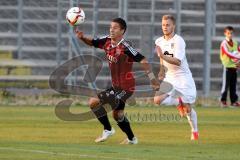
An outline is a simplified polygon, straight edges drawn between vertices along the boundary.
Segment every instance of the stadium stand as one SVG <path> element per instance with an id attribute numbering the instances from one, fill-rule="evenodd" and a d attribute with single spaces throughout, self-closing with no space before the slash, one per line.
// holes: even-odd
<path id="1" fill-rule="evenodd" d="M 17 54 L 18 50 L 17 42 L 18 36 L 18 0 L 9 0 L 0 2 L 0 83 L 26 81 L 26 83 L 39 81 L 45 84 L 48 79 L 49 75 L 57 65 L 56 59 L 57 55 L 57 4 L 57 0 L 23 0 L 23 29 L 22 34 L 23 38 L 22 55 L 20 60 Z M 187 45 L 187 57 L 198 89 L 202 90 L 203 68 L 204 16 L 204 0 L 182 0 L 181 17 L 181 35 L 185 38 Z M 223 38 L 222 31 L 226 25 L 238 26 L 240 22 L 239 15 L 240 4 L 239 0 L 216 0 L 216 14 L 215 25 L 213 29 L 211 61 L 211 90 L 219 91 L 221 87 L 222 66 L 219 60 L 219 48 L 220 42 Z M 128 7 L 128 37 L 139 50 L 149 58 L 150 47 L 142 47 L 145 43 L 142 37 L 149 37 L 148 32 L 150 27 L 151 11 L 151 0 L 129 0 Z M 118 16 L 118 3 L 114 0 L 100 0 L 99 5 L 98 36 L 107 34 L 110 19 Z M 160 21 L 163 14 L 170 13 L 175 14 L 174 5 L 174 0 L 156 0 L 155 7 L 155 15 L 154 32 L 155 38 L 161 35 Z M 63 62 L 69 58 L 69 28 L 65 19 L 66 10 L 69 8 L 69 4 L 64 3 L 62 13 L 61 56 Z M 89 2 L 80 4 L 84 10 L 87 18 L 85 23 L 80 27 L 87 35 L 92 35 L 93 11 L 93 1 L 87 1 Z M 93 50 L 81 44 L 83 53 L 92 53 Z M 240 35 L 240 30 L 236 29 L 236 35 Z M 100 51 L 97 49 L 97 55 L 100 55 Z M 40 85 L 36 87 L 46 87 L 48 86 Z"/>

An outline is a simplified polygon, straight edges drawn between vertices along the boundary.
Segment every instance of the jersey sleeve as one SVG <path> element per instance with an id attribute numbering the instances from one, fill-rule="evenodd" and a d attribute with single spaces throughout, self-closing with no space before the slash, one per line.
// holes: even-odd
<path id="1" fill-rule="evenodd" d="M 160 56 L 157 51 L 156 47 L 159 46 L 160 48 L 160 44 L 161 38 L 159 38 L 155 40 L 155 44 L 156 46 L 154 50 L 154 51 L 158 56 L 159 58 Z"/>
<path id="2" fill-rule="evenodd" d="M 186 52 L 185 54 L 185 49 L 186 45 L 184 40 L 180 37 L 176 39 L 175 42 L 174 57 L 181 61 L 185 58 L 186 54 L 185 56 Z"/>
<path id="3" fill-rule="evenodd" d="M 104 46 L 107 40 L 107 37 L 109 36 L 103 36 L 105 37 L 96 38 L 92 40 L 92 43 L 95 48 L 98 48 L 103 49 Z"/>
<path id="4" fill-rule="evenodd" d="M 131 58 L 136 62 L 139 62 L 145 58 L 144 56 L 137 51 L 135 51 L 137 50 L 133 48 L 129 43 L 125 41 L 126 42 L 123 42 L 124 47 L 125 45 L 125 49 L 124 53 Z"/>

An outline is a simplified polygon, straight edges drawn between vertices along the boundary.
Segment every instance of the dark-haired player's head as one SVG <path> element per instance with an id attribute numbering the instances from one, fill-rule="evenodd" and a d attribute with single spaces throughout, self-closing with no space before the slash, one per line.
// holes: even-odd
<path id="1" fill-rule="evenodd" d="M 115 38 L 122 37 L 124 34 L 127 28 L 127 25 L 124 19 L 120 18 L 117 18 L 113 19 L 110 25 L 110 37 L 114 39 Z"/>
<path id="2" fill-rule="evenodd" d="M 224 33 L 225 37 L 229 40 L 231 40 L 233 36 L 234 28 L 231 26 L 226 26 L 224 29 Z"/>
<path id="3" fill-rule="evenodd" d="M 124 34 L 127 28 L 127 25 L 125 20 L 121 18 L 116 18 L 111 21 L 117 23 L 120 25 L 120 26 L 123 31 L 124 29 Z"/>

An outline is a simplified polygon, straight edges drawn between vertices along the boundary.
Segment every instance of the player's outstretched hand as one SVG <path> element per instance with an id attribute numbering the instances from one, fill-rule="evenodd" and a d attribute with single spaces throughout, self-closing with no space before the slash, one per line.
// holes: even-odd
<path id="1" fill-rule="evenodd" d="M 74 29 L 74 30 L 76 34 L 76 36 L 80 39 L 82 39 L 84 35 L 82 31 L 77 30 L 77 28 Z"/>

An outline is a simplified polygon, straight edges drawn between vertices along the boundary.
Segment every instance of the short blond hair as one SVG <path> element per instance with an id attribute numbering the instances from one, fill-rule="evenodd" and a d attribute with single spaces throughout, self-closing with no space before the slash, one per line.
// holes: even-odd
<path id="1" fill-rule="evenodd" d="M 166 20 L 170 19 L 173 23 L 175 25 L 176 20 L 174 16 L 170 15 L 163 15 L 162 18 L 162 20 Z"/>

